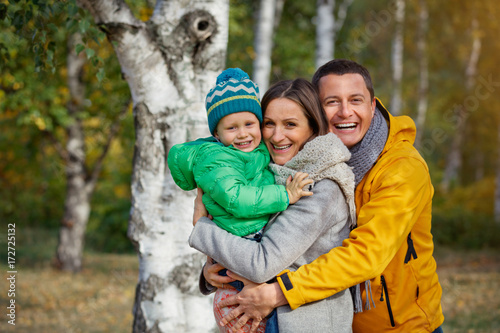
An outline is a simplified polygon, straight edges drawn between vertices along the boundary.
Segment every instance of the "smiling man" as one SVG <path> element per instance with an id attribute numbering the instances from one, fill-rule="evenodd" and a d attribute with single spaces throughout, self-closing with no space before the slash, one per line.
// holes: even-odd
<path id="1" fill-rule="evenodd" d="M 320 87 L 320 98 L 323 103 L 324 109 L 330 121 L 330 130 L 340 138 L 349 149 L 362 140 L 370 125 L 375 112 L 376 102 L 373 95 L 373 90 L 369 91 L 365 84 L 362 76 L 358 74 L 350 74 L 338 75 L 330 74 L 322 77 L 316 85 Z"/>
<path id="2" fill-rule="evenodd" d="M 239 305 L 222 321 L 226 322 L 238 318 L 236 329 L 252 318 L 255 324 L 275 307 L 287 304 L 294 310 L 304 304 L 325 299 L 351 286 L 357 307 L 353 322 L 353 332 L 442 332 L 441 326 L 444 320 L 441 307 L 442 290 L 438 280 L 433 252 L 434 247 L 431 231 L 431 213 L 433 190 L 427 165 L 413 145 L 416 132 L 415 123 L 407 116 L 393 117 L 374 95 L 371 78 L 367 69 L 353 61 L 337 59 L 329 62 L 318 69 L 312 79 L 330 122 L 330 130 L 338 136 L 351 152 L 351 158 L 348 163 L 353 169 L 356 179 L 357 226 L 341 246 L 336 248 L 294 271 L 281 272 L 277 283 L 260 285 L 249 283 L 239 294 L 220 303 L 219 306 Z M 220 282 L 213 274 L 211 266 L 207 265 L 204 271 L 206 279 L 215 285 Z M 264 237 L 272 237 L 273 227 L 265 232 Z"/>

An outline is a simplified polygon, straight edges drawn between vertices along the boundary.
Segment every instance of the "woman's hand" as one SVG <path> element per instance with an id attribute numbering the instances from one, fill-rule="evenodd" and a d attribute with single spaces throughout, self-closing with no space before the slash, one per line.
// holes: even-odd
<path id="1" fill-rule="evenodd" d="M 258 284 L 254 283 L 232 272 L 228 271 L 228 275 L 237 280 L 243 281 L 245 286 L 243 290 L 236 295 L 229 297 L 218 304 L 220 308 L 226 307 L 232 305 L 238 305 L 238 307 L 231 311 L 228 315 L 224 317 L 220 323 L 221 326 L 226 326 L 230 321 L 237 320 L 233 325 L 233 332 L 237 332 L 242 327 L 250 320 L 252 321 L 251 333 L 256 332 L 260 322 L 276 307 L 287 304 L 287 301 L 282 292 L 278 283 L 266 284 L 268 283 Z"/>
<path id="2" fill-rule="evenodd" d="M 202 188 L 197 188 L 197 195 L 194 202 L 193 224 L 193 226 L 195 226 L 197 221 L 202 217 L 207 217 L 212 218 L 208 213 L 208 212 L 202 200 L 203 192 Z"/>
<path id="3" fill-rule="evenodd" d="M 236 280 L 232 277 L 226 276 L 222 276 L 217 273 L 225 267 L 217 263 L 214 263 L 213 259 L 207 256 L 207 261 L 203 268 L 203 274 L 207 282 L 211 285 L 217 288 L 221 288 L 228 287 L 228 283 Z"/>

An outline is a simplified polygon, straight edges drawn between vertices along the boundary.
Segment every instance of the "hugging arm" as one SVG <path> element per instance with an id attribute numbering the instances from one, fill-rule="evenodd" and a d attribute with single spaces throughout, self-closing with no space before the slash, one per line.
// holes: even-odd
<path id="1" fill-rule="evenodd" d="M 333 223 L 338 222 L 336 205 L 331 200 L 345 200 L 337 184 L 329 180 L 324 180 L 317 183 L 313 190 L 313 196 L 303 198 L 280 214 L 266 231 L 260 243 L 245 239 L 231 234 L 218 227 L 208 218 L 201 218 L 197 223 L 188 241 L 191 246 L 213 258 L 223 266 L 240 275 L 250 280 L 258 283 L 268 281 L 289 266 L 309 248 L 323 231 Z M 330 205 L 324 205 L 326 201 Z"/>
<path id="2" fill-rule="evenodd" d="M 294 272 L 287 273 L 286 279 L 293 288 L 282 290 L 293 310 L 304 304 L 326 298 L 340 291 L 366 280 L 371 279 L 381 274 L 407 239 L 408 234 L 422 214 L 423 206 L 421 202 L 431 202 L 433 190 L 426 166 L 418 159 L 404 157 L 392 161 L 390 167 L 380 171 L 374 181 L 374 187 L 370 193 L 370 200 L 358 209 L 358 227 L 351 232 L 349 238 L 344 241 L 343 246 L 334 248 L 329 252 L 319 257 L 311 263 L 300 267 Z"/>

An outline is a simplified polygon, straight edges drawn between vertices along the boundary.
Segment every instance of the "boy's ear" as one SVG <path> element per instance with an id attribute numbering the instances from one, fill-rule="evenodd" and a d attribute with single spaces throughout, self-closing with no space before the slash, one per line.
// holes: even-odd
<path id="1" fill-rule="evenodd" d="M 219 136 L 216 129 L 215 128 L 213 136 L 218 139 L 219 139 Z"/>

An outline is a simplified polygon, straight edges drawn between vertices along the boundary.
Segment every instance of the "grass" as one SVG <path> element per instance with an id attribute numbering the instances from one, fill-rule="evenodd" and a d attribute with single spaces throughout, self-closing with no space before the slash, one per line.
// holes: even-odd
<path id="1" fill-rule="evenodd" d="M 138 271 L 138 262 L 136 255 L 124 254 L 120 255 L 114 254 L 85 253 L 83 271 L 78 274 L 67 273 L 54 270 L 50 264 L 55 247 L 56 239 L 53 233 L 45 235 L 37 234 L 44 242 L 31 245 L 19 252 L 18 256 L 24 255 L 16 264 L 17 271 L 16 282 L 16 326 L 7 324 L 5 307 L 10 299 L 7 295 L 8 289 L 6 259 L 1 257 L 0 269 L 4 272 L 0 289 L 0 307 L 3 313 L 0 319 L 0 332 L 60 333 L 83 332 L 87 333 L 102 332 L 131 332 L 133 319 L 132 310 Z M 436 256 L 438 263 L 438 272 L 443 291 L 442 305 L 445 316 L 445 322 L 443 326 L 445 333 L 500 333 L 500 257 L 497 250 L 480 250 L 468 251 L 439 247 Z"/>
<path id="2" fill-rule="evenodd" d="M 440 282 L 443 289 L 442 305 L 445 316 L 445 321 L 443 327 L 445 333 L 491 333 L 500 332 L 500 258 L 498 250 L 491 250 L 459 251 L 441 247 L 436 253 L 436 259 L 438 263 L 438 273 Z"/>
<path id="3" fill-rule="evenodd" d="M 85 256 L 85 268 L 78 274 L 56 271 L 47 264 L 39 268 L 17 267 L 16 293 L 15 300 L 17 305 L 15 326 L 8 324 L 3 314 L 0 324 L 0 332 L 18 332 L 53 333 L 62 332 L 66 333 L 79 332 L 91 333 L 96 332 L 131 332 L 133 318 L 132 309 L 137 278 L 137 259 L 136 255 L 89 254 Z M 4 310 L 9 301 L 7 293 L 7 283 L 2 283 L 0 287 L 0 304 Z M 1 266 L 2 271 L 7 272 L 7 267 Z"/>

